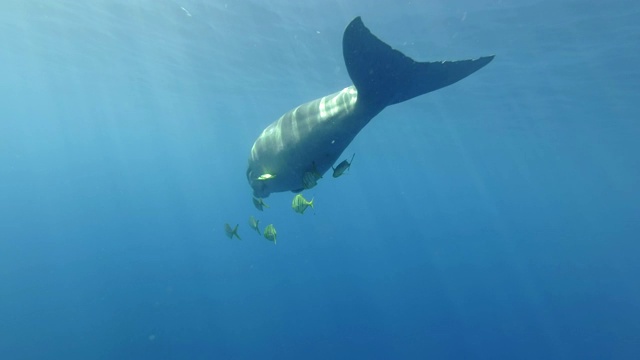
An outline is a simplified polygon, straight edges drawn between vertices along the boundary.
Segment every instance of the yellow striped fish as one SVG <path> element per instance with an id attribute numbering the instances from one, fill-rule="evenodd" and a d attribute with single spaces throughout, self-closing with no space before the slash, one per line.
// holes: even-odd
<path id="1" fill-rule="evenodd" d="M 264 230 L 264 237 L 268 240 L 273 241 L 275 245 L 276 243 L 276 231 L 273 225 L 274 224 L 269 224 Z"/>
<path id="2" fill-rule="evenodd" d="M 309 207 L 313 208 L 313 199 L 310 201 L 306 200 L 301 194 L 297 194 L 294 198 L 292 202 L 292 207 L 294 211 L 298 213 L 303 214 L 305 210 Z"/>
<path id="3" fill-rule="evenodd" d="M 260 236 L 261 234 L 259 228 L 259 220 L 257 220 L 254 216 L 250 216 L 249 221 L 249 226 L 253 229 L 257 231 Z"/>
<path id="4" fill-rule="evenodd" d="M 312 172 L 305 172 L 303 176 L 303 185 L 304 189 L 310 189 L 316 186 L 317 184 L 317 179 L 316 175 Z"/>
<path id="5" fill-rule="evenodd" d="M 355 156 L 355 152 L 350 160 L 352 161 L 347 161 L 346 159 L 339 164 L 334 168 L 332 167 L 334 171 L 333 172 L 333 177 L 336 178 L 342 175 L 343 175 L 343 173 L 349 169 L 352 163 Z"/>
<path id="6" fill-rule="evenodd" d="M 318 172 L 314 161 L 312 164 L 312 169 L 309 171 L 304 173 L 303 176 L 303 185 L 304 189 L 310 189 L 316 186 L 317 185 L 317 181 L 322 178 L 322 175 Z"/>
<path id="7" fill-rule="evenodd" d="M 238 230 L 238 225 L 234 226 L 236 227 L 232 229 L 230 225 L 227 223 L 225 223 L 225 232 L 227 236 L 231 239 L 235 236 L 239 239 L 237 240 L 241 240 L 237 232 Z"/>
<path id="8" fill-rule="evenodd" d="M 257 198 L 253 197 L 253 203 L 256 208 L 262 212 L 264 207 L 269 208 L 264 202 L 262 198 Z"/>

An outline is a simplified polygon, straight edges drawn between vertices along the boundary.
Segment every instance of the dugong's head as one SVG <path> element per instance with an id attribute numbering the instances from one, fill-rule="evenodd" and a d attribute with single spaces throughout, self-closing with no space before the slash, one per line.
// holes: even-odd
<path id="1" fill-rule="evenodd" d="M 250 185 L 253 190 L 253 196 L 257 198 L 265 198 L 269 196 L 271 192 L 269 188 L 269 181 L 274 179 L 260 179 L 261 174 L 254 174 L 254 170 L 249 166 L 246 173 L 247 179 Z"/>

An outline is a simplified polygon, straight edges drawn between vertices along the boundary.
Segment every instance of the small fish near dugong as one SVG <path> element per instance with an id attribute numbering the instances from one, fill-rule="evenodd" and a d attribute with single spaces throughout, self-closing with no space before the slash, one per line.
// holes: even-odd
<path id="1" fill-rule="evenodd" d="M 450 85 L 470 75 L 488 64 L 495 56 L 487 56 L 470 60 L 427 62 L 417 62 L 381 41 L 366 28 L 360 17 L 356 17 L 345 29 L 343 37 L 343 55 L 348 73 L 354 84 L 341 91 L 301 105 L 285 114 L 266 128 L 256 140 L 251 150 L 247 172 L 247 177 L 256 198 L 265 198 L 271 193 L 288 191 L 299 192 L 305 188 L 305 173 L 314 173 L 320 176 L 329 170 L 353 139 L 370 121 L 386 107 Z"/>

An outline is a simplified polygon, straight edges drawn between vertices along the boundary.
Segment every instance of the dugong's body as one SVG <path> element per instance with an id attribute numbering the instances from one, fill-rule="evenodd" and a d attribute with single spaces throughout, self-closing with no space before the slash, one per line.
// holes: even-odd
<path id="1" fill-rule="evenodd" d="M 304 189 L 303 178 L 305 173 L 312 172 L 320 175 L 325 173 L 337 160 L 341 154 L 364 126 L 387 106 L 398 103 L 454 83 L 480 69 L 492 60 L 493 56 L 483 57 L 478 59 L 448 62 L 416 62 L 376 38 L 357 17 L 347 26 L 343 38 L 343 54 L 348 72 L 354 84 L 341 91 L 301 105 L 285 114 L 265 129 L 255 142 L 251 150 L 247 175 L 255 197 L 267 197 L 270 193 L 288 191 L 298 192 Z"/>

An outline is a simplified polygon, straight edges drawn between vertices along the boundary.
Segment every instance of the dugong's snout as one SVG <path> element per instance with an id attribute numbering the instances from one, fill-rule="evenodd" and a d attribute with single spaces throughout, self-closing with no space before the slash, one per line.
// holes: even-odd
<path id="1" fill-rule="evenodd" d="M 246 173 L 247 179 L 250 185 L 253 190 L 253 196 L 257 198 L 265 198 L 269 196 L 270 192 L 268 191 L 266 182 L 258 179 L 258 175 L 257 177 L 249 166 Z"/>

